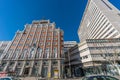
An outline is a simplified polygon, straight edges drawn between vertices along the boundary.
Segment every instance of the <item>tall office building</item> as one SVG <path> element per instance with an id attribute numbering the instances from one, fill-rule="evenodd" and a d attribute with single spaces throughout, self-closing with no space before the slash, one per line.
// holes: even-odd
<path id="1" fill-rule="evenodd" d="M 65 65 L 66 67 L 71 69 L 71 73 L 72 72 L 76 71 L 74 75 L 77 73 L 78 69 L 82 69 L 83 67 L 85 75 L 92 74 L 101 74 L 105 73 L 110 75 L 111 74 L 119 74 L 120 76 L 120 70 L 118 66 L 119 66 L 120 62 L 119 58 L 120 58 L 119 54 L 120 50 L 119 51 L 120 39 L 120 11 L 116 8 L 107 0 L 88 0 L 88 1 L 83 17 L 80 25 L 78 30 L 79 40 L 80 38 L 80 43 L 74 47 L 73 47 L 66 52 L 66 54 L 68 54 L 65 60 L 66 65 Z M 69 74 L 70 70 L 66 73 Z M 69 75 L 73 75 L 72 73 Z M 79 62 L 79 63 L 77 62 L 78 60 Z M 80 64 L 81 62 L 82 64 L 82 65 Z"/>
<path id="2" fill-rule="evenodd" d="M 73 75 L 77 77 L 78 76 L 82 76 L 84 75 L 82 69 L 84 69 L 84 73 L 87 75 L 92 74 L 104 74 L 106 71 L 106 74 L 112 75 L 112 74 L 116 75 L 117 73 L 117 76 L 120 72 L 120 70 L 118 73 L 117 68 L 119 67 L 115 67 L 119 65 L 120 67 L 120 38 L 115 38 L 113 39 L 86 39 L 86 41 L 84 41 L 73 47 L 69 49 L 70 50 L 66 52 L 65 59 L 65 65 L 66 75 L 69 75 L 73 76 Z M 70 74 L 69 69 L 71 69 L 71 74 Z"/>
<path id="3" fill-rule="evenodd" d="M 114 38 L 119 38 L 120 36 L 120 11 L 115 7 L 107 0 L 88 0 L 87 6 L 84 13 L 81 23 L 78 30 L 78 34 L 81 42 L 86 40 L 87 39 L 99 39 Z"/>
<path id="4" fill-rule="evenodd" d="M 63 31 L 60 29 L 55 27 L 55 23 L 50 23 L 50 21 L 48 20 L 42 20 L 38 21 L 33 21 L 32 24 L 26 24 L 24 30 L 22 31 L 17 31 L 12 41 L 11 45 L 8 50 L 6 54 L 2 57 L 1 65 L 0 69 L 1 67 L 3 71 L 11 72 L 11 71 L 15 72 L 16 76 L 27 77 L 40 77 L 44 78 L 49 77 L 55 77 L 53 76 L 61 77 L 62 73 L 62 66 L 61 61 L 63 60 L 62 56 L 63 52 Z"/>

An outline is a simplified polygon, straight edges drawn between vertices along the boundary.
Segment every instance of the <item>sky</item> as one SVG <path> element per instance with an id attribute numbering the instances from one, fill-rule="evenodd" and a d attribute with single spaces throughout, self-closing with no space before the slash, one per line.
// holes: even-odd
<path id="1" fill-rule="evenodd" d="M 77 32 L 78 28 L 80 24 L 87 1 L 88 0 L 0 0 L 0 41 L 7 41 L 12 40 L 17 30 L 22 30 L 24 29 L 24 25 L 28 23 L 29 24 L 31 24 L 33 20 L 39 20 L 43 18 L 48 19 L 50 19 L 51 22 L 55 22 L 57 28 L 60 27 L 64 32 L 64 41 L 69 41 L 73 40 L 79 42 L 79 40 Z M 120 9 L 120 0 L 108 0 L 111 2 L 119 9 Z"/>

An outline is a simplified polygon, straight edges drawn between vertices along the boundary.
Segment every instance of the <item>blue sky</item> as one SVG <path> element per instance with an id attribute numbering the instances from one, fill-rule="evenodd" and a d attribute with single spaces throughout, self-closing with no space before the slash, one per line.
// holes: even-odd
<path id="1" fill-rule="evenodd" d="M 19 30 L 23 30 L 26 23 L 30 23 L 29 24 L 33 21 L 31 20 L 39 20 L 45 17 L 45 19 L 49 19 L 52 21 L 50 22 L 55 22 L 57 27 L 59 27 L 64 30 L 64 40 L 66 41 L 70 40 L 74 40 L 78 42 L 79 42 L 79 39 L 77 33 L 78 28 L 80 24 L 80 21 L 82 17 L 85 6 L 86 6 L 87 0 L 0 0 L 0 41 L 7 40 L 12 40 L 12 39 L 14 36 L 16 31 L 19 29 Z M 116 7 L 120 9 L 120 0 L 110 0 Z"/>

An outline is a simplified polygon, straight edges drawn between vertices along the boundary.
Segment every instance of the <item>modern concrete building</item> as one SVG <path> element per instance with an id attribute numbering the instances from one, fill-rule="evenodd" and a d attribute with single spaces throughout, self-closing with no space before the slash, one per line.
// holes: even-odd
<path id="1" fill-rule="evenodd" d="M 88 0 L 88 1 L 83 17 L 80 25 L 78 30 L 78 34 L 81 42 L 86 40 L 87 39 L 102 39 L 115 38 L 119 38 L 120 36 L 120 11 L 115 7 L 107 0 Z"/>
<path id="2" fill-rule="evenodd" d="M 120 64 L 120 48 L 119 50 L 120 46 L 120 38 L 115 38 L 117 39 L 113 38 L 115 39 L 88 39 L 85 41 L 81 43 L 80 42 L 79 49 L 80 53 L 81 61 L 83 64 L 83 68 L 87 71 L 85 72 L 90 74 L 95 73 L 102 73 L 106 71 L 107 71 L 107 73 L 111 74 L 113 73 L 109 71 L 113 71 L 115 68 L 115 66 Z M 110 67 L 111 66 L 113 67 Z"/>
<path id="3" fill-rule="evenodd" d="M 66 55 L 65 62 L 66 69 L 71 69 L 71 73 L 70 75 L 68 71 L 67 74 L 69 75 L 80 76 L 85 75 L 80 73 L 83 73 L 83 69 L 85 74 L 104 74 L 105 71 L 107 74 L 111 74 L 112 76 L 113 72 L 112 71 L 114 71 L 116 73 L 118 73 L 117 70 L 115 70 L 116 65 L 119 65 L 120 63 L 120 38 L 115 38 L 117 39 L 113 38 L 115 39 L 86 39 L 86 41 L 84 41 L 73 47 L 67 51 Z"/>
<path id="4" fill-rule="evenodd" d="M 97 73 L 101 74 L 105 72 L 111 74 L 116 73 L 120 75 L 120 66 L 119 68 L 120 60 L 120 49 L 119 51 L 120 45 L 120 11 L 116 8 L 107 0 L 88 0 L 88 1 L 83 17 L 78 30 L 78 34 L 80 41 L 81 42 L 77 45 L 71 48 L 70 49 L 70 50 L 66 52 L 66 60 L 65 58 L 66 67 L 70 68 L 72 75 L 72 68 L 75 72 L 74 68 L 75 70 L 74 66 L 78 66 L 80 68 L 82 65 L 82 70 L 83 68 L 85 74 L 92 74 Z"/>
<path id="5" fill-rule="evenodd" d="M 76 45 L 78 43 L 75 41 L 64 41 L 64 52 L 65 52 L 71 48 L 72 47 Z"/>
<path id="6" fill-rule="evenodd" d="M 72 47 L 68 50 L 67 51 L 66 53 L 65 51 L 65 69 L 66 77 L 78 77 L 83 76 L 82 63 L 81 64 L 80 54 L 79 47 L 77 43 L 76 45 Z"/>
<path id="7" fill-rule="evenodd" d="M 1 67 L 3 71 L 12 72 L 10 71 L 15 72 L 16 76 L 23 78 L 24 77 L 28 77 L 27 80 L 31 77 L 37 78 L 37 79 L 41 77 L 42 78 L 49 78 L 58 77 L 58 78 L 62 77 L 62 64 L 61 64 L 63 60 L 62 56 L 63 52 L 63 31 L 60 29 L 59 28 L 57 29 L 55 24 L 54 22 L 52 23 L 48 20 L 39 20 L 37 21 L 33 21 L 32 24 L 26 24 L 24 30 L 22 31 L 17 31 L 12 41 L 11 45 L 5 55 L 2 58 L 1 65 L 0 69 Z"/>
<path id="8" fill-rule="evenodd" d="M 5 54 L 3 53 L 7 53 L 6 52 L 10 46 L 11 42 L 12 41 L 0 41 L 0 60 L 1 60 L 3 55 Z"/>

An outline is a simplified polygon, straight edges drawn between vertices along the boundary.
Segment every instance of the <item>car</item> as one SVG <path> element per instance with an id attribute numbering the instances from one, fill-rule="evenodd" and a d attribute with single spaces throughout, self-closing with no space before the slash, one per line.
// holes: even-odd
<path id="1" fill-rule="evenodd" d="M 19 80 L 21 79 L 16 79 L 12 77 L 6 77 L 8 76 L 4 77 L 0 77 L 0 80 Z"/>
<path id="2" fill-rule="evenodd" d="M 82 78 L 82 80 L 120 80 L 116 78 L 111 76 L 99 75 L 95 75 L 93 76 L 87 76 Z"/>
<path id="3" fill-rule="evenodd" d="M 1 77 L 0 80 L 14 80 L 10 77 Z"/>

